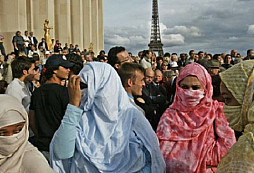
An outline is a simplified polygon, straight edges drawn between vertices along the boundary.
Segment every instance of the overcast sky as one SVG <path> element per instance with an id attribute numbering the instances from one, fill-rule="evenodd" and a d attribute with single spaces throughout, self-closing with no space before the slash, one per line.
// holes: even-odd
<path id="1" fill-rule="evenodd" d="M 200 50 L 215 53 L 220 53 L 224 52 L 229 53 L 231 49 L 236 48 L 242 55 L 246 56 L 246 50 L 254 47 L 254 0 L 158 0 L 160 29 L 164 52 L 176 53 L 187 52 L 191 49 L 193 49 L 197 52 Z M 150 41 L 150 27 L 152 12 L 152 0 L 104 0 L 104 30 L 105 48 L 106 54 L 112 46 L 120 45 L 124 47 L 135 55 L 141 50 L 148 49 L 148 44 Z"/>

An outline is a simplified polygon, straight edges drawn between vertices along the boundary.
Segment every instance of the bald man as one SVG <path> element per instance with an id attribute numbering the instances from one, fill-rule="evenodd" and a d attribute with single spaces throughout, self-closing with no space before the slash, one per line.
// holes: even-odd
<path id="1" fill-rule="evenodd" d="M 145 74 L 145 81 L 146 85 L 143 89 L 143 90 L 142 94 L 145 96 L 150 98 L 152 102 L 156 107 L 156 116 L 155 121 L 153 127 L 153 128 L 157 128 L 157 125 L 162 114 L 165 111 L 167 103 L 166 100 L 166 90 L 164 93 L 161 91 L 160 91 L 159 87 L 155 86 L 154 83 L 155 72 L 151 69 L 153 68 L 147 68 Z"/>
<path id="2" fill-rule="evenodd" d="M 155 75 L 154 80 L 155 84 L 160 85 L 164 86 L 163 85 L 163 74 L 161 70 L 157 69 L 155 71 Z"/>

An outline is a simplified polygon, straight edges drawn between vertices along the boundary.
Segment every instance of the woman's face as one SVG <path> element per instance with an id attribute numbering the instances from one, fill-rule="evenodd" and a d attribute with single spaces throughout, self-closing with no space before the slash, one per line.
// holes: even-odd
<path id="1" fill-rule="evenodd" d="M 218 56 L 218 60 L 222 65 L 224 63 L 223 60 L 224 59 L 220 56 Z"/>
<path id="2" fill-rule="evenodd" d="M 226 57 L 228 65 L 229 64 L 230 64 L 232 60 L 232 57 L 230 55 Z"/>
<path id="3" fill-rule="evenodd" d="M 13 125 L 7 126 L 0 128 L 0 136 L 11 136 L 20 132 L 24 126 L 25 124 L 25 122 L 20 122 L 22 123 L 18 123 Z"/>
<path id="4" fill-rule="evenodd" d="M 227 89 L 226 85 L 222 82 L 220 84 L 220 91 L 222 96 L 224 100 L 224 103 L 228 106 L 238 106 L 240 105 L 236 99 L 234 97 L 231 92 Z"/>
<path id="5" fill-rule="evenodd" d="M 197 90 L 204 89 L 203 85 L 200 82 L 197 77 L 193 76 L 189 76 L 185 77 L 182 81 L 181 80 L 179 86 L 183 89 L 193 90 Z"/>

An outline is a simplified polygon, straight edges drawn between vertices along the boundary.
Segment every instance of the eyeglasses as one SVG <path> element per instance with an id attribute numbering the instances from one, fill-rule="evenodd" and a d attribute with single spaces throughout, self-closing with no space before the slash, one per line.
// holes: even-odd
<path id="1" fill-rule="evenodd" d="M 119 62 L 119 64 L 121 64 L 127 62 L 133 62 L 132 58 L 129 56 L 127 56 L 124 60 Z"/>

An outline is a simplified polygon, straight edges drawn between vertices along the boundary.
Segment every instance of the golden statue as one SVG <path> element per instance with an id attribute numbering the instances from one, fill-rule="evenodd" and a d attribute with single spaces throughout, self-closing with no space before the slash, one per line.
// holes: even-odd
<path id="1" fill-rule="evenodd" d="M 93 52 L 93 43 L 90 43 L 88 50 L 89 52 Z"/>
<path id="2" fill-rule="evenodd" d="M 48 24 L 49 24 L 49 20 L 47 19 L 46 18 L 44 25 L 44 30 L 45 32 L 44 37 L 48 46 L 48 50 L 52 50 L 53 49 L 52 45 L 52 41 L 50 35 L 50 29 L 53 29 L 53 27 L 49 27 Z"/>

